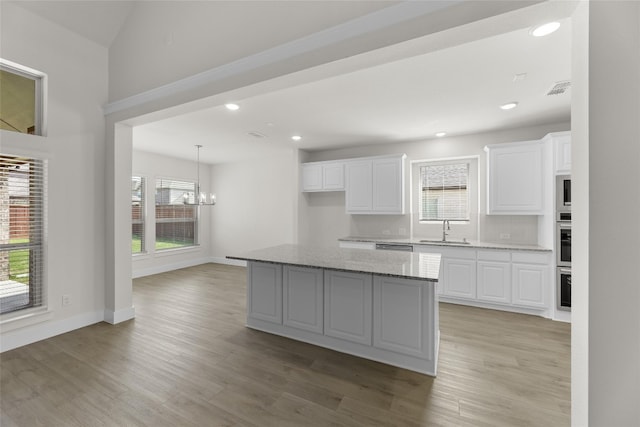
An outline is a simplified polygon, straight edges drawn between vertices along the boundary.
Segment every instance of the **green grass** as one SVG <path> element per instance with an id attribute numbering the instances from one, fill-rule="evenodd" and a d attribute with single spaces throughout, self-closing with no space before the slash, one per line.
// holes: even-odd
<path id="1" fill-rule="evenodd" d="M 193 242 L 181 242 L 165 239 L 156 240 L 155 250 L 159 250 L 179 248 L 184 247 L 193 246 Z M 141 239 L 137 236 L 132 236 L 132 254 L 141 253 Z"/>
<path id="2" fill-rule="evenodd" d="M 9 280 L 16 281 L 25 284 L 29 284 L 29 278 L 28 274 L 29 270 L 29 249 L 22 249 L 18 250 L 9 251 Z M 10 244 L 23 243 L 28 243 L 30 239 L 26 238 L 20 239 L 11 239 Z M 26 277 L 22 275 L 27 274 Z"/>

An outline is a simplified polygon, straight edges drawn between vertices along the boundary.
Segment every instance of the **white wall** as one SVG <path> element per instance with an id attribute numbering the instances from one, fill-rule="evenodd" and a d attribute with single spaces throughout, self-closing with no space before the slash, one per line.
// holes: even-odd
<path id="1" fill-rule="evenodd" d="M 31 153 L 49 158 L 47 261 L 46 283 L 49 300 L 49 313 L 34 319 L 6 322 L 7 315 L 2 317 L 0 349 L 4 350 L 102 320 L 104 315 L 105 252 L 103 243 L 105 239 L 104 162 L 105 146 L 104 119 L 101 107 L 107 101 L 107 50 L 11 3 L 1 2 L 0 51 L 3 58 L 43 72 L 48 75 L 47 111 L 48 133 L 46 138 L 2 131 L 0 149 L 4 153 Z M 62 294 L 71 296 L 71 305 L 61 307 Z M 34 325 L 24 326 L 34 320 L 45 320 Z"/>
<path id="2" fill-rule="evenodd" d="M 574 151 L 588 149 L 588 156 L 578 155 L 579 165 L 576 176 L 579 194 L 574 235 L 580 235 L 578 243 L 588 247 L 577 252 L 576 268 L 587 269 L 585 282 L 572 281 L 580 308 L 578 321 L 573 328 L 579 338 L 577 350 L 588 349 L 588 358 L 574 357 L 576 375 L 588 375 L 588 403 L 586 408 L 581 394 L 575 424 L 587 420 L 590 426 L 640 426 L 640 167 L 640 2 L 611 1 L 607 2 L 590 2 L 588 18 L 589 47 L 587 64 L 588 86 L 579 88 L 587 91 L 587 104 L 580 109 L 581 136 L 587 136 Z M 583 385 L 584 380 L 575 379 L 574 384 Z"/>
<path id="3" fill-rule="evenodd" d="M 471 135 L 446 137 L 418 142 L 385 144 L 305 153 L 305 161 L 318 161 L 403 153 L 407 154 L 406 201 L 407 213 L 411 212 L 409 201 L 410 184 L 409 179 L 411 162 L 417 160 L 449 158 L 456 157 L 479 156 L 480 208 L 479 224 L 480 236 L 466 236 L 462 226 L 452 225 L 450 236 L 457 238 L 479 239 L 483 241 L 524 244 L 538 244 L 538 220 L 536 216 L 486 215 L 486 158 L 483 146 L 490 144 L 542 139 L 547 133 L 569 130 L 570 123 L 557 123 Z M 344 192 L 332 192 L 330 193 L 306 193 L 301 197 L 300 222 L 300 242 L 306 244 L 335 245 L 338 238 L 349 235 L 366 236 L 402 236 L 401 229 L 406 229 L 408 234 L 411 227 L 411 215 L 346 215 L 345 210 Z M 435 226 L 428 234 L 414 235 L 421 237 L 440 238 L 441 226 Z M 500 233 L 510 233 L 510 240 L 500 240 Z"/>
<path id="4" fill-rule="evenodd" d="M 146 253 L 132 256 L 132 277 L 138 277 L 204 263 L 210 261 L 211 246 L 210 242 L 212 213 L 217 206 L 210 207 L 208 206 L 200 207 L 200 214 L 198 239 L 199 244 L 195 247 L 155 252 L 154 248 L 155 222 L 155 179 L 160 178 L 169 178 L 195 182 L 197 180 L 196 171 L 197 162 L 173 158 L 152 153 L 134 150 L 132 156 L 132 172 L 134 176 L 142 176 L 146 178 L 147 201 L 146 206 Z M 207 191 L 209 187 L 211 166 L 200 163 L 200 179 L 202 191 Z M 136 134 L 134 127 L 133 132 L 134 145 Z"/>
<path id="5" fill-rule="evenodd" d="M 212 213 L 211 236 L 213 260 L 222 261 L 228 255 L 237 255 L 246 251 L 286 243 L 297 243 L 298 169 L 298 154 L 296 149 L 274 147 L 271 154 L 260 159 L 237 163 L 214 165 L 212 169 L 211 188 L 216 193 L 218 201 Z"/>

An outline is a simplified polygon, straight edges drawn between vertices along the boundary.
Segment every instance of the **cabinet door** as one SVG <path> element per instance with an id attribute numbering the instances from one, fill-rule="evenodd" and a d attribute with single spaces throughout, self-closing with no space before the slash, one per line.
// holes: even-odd
<path id="1" fill-rule="evenodd" d="M 374 280 L 373 301 L 373 345 L 379 348 L 422 358 L 430 358 L 433 353 L 433 344 L 435 340 L 433 336 L 435 298 L 433 291 L 433 283 L 414 280 L 375 276 Z"/>
<path id="2" fill-rule="evenodd" d="M 515 305 L 537 308 L 547 308 L 547 303 L 546 294 L 548 290 L 548 267 L 543 265 L 512 263 L 512 303 Z"/>
<path id="3" fill-rule="evenodd" d="M 249 262 L 247 273 L 247 306 L 248 316 L 262 320 L 280 324 L 282 323 L 282 266 L 268 263 L 253 262 Z"/>
<path id="4" fill-rule="evenodd" d="M 285 266 L 283 273 L 283 324 L 293 327 L 319 333 L 323 333 L 323 270 L 315 268 L 307 268 L 291 266 Z"/>
<path id="5" fill-rule="evenodd" d="M 477 272 L 477 296 L 478 300 L 507 304 L 511 304 L 511 274 L 510 263 L 489 261 L 478 261 Z"/>
<path id="6" fill-rule="evenodd" d="M 396 213 L 400 214 L 404 213 L 404 175 L 403 171 L 404 165 L 404 158 L 391 158 L 387 159 L 373 159 L 373 211 L 383 213 Z"/>
<path id="7" fill-rule="evenodd" d="M 346 209 L 347 213 L 355 213 L 368 212 L 372 210 L 372 160 L 364 160 L 360 161 L 353 161 L 346 164 L 346 185 L 345 189 L 346 193 Z"/>
<path id="8" fill-rule="evenodd" d="M 543 171 L 543 144 L 537 141 L 523 143 L 505 144 L 498 146 L 486 147 L 488 164 L 488 201 L 487 214 L 516 214 L 539 215 L 544 214 L 543 191 L 544 186 Z"/>
<path id="9" fill-rule="evenodd" d="M 322 170 L 322 186 L 323 190 L 328 191 L 333 191 L 344 190 L 344 164 L 341 162 L 337 162 L 335 163 L 328 163 L 323 165 Z"/>
<path id="10" fill-rule="evenodd" d="M 553 141 L 555 150 L 554 156 L 555 160 L 555 174 L 570 174 L 572 166 L 571 155 L 571 140 L 570 133 L 565 134 L 553 137 Z"/>
<path id="11" fill-rule="evenodd" d="M 443 280 L 444 284 L 443 291 L 443 295 L 471 299 L 476 297 L 476 260 L 445 258 L 443 262 Z"/>
<path id="12" fill-rule="evenodd" d="M 322 166 L 319 164 L 302 164 L 302 191 L 322 191 Z"/>
<path id="13" fill-rule="evenodd" d="M 371 346 L 372 338 L 372 275 L 326 270 L 324 277 L 325 304 L 324 311 L 324 331 L 325 335 Z"/>

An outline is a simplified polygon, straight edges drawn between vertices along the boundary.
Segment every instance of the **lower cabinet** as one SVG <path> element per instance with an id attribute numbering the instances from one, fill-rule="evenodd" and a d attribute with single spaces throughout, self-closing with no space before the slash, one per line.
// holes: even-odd
<path id="1" fill-rule="evenodd" d="M 515 309 L 533 309 L 543 311 L 549 309 L 550 294 L 552 281 L 549 268 L 552 262 L 550 252 L 515 250 L 500 250 L 465 248 L 458 248 L 423 245 L 414 245 L 414 251 L 423 252 L 440 252 L 442 256 L 442 277 L 437 294 L 442 297 L 443 301 L 461 303 L 470 302 L 492 304 L 487 307 L 496 308 L 503 306 Z"/>
<path id="2" fill-rule="evenodd" d="M 512 258 L 512 304 L 519 306 L 535 308 L 548 308 L 550 288 L 549 266 L 551 261 L 549 254 L 539 253 L 514 252 Z"/>
<path id="3" fill-rule="evenodd" d="M 478 251 L 477 276 L 477 300 L 505 304 L 511 304 L 511 293 L 512 289 L 511 282 L 511 256 L 510 252 Z"/>
<path id="4" fill-rule="evenodd" d="M 323 333 L 323 270 L 316 268 L 309 268 L 293 266 L 284 266 L 283 277 L 283 324 L 292 327 L 318 333 Z"/>
<path id="5" fill-rule="evenodd" d="M 437 296 L 434 290 L 434 282 L 375 274 L 249 261 L 247 269 L 247 326 L 256 329 L 280 335 L 430 375 L 435 375 L 439 335 Z"/>
<path id="6" fill-rule="evenodd" d="M 324 335 L 355 342 L 360 344 L 371 345 L 372 317 L 372 275 L 368 274 L 353 273 L 330 270 L 326 270 L 324 276 Z"/>
<path id="7" fill-rule="evenodd" d="M 375 276 L 373 283 L 373 343 L 375 347 L 422 358 L 429 358 L 433 351 L 434 313 L 430 310 L 425 310 L 425 307 L 437 307 L 433 293 L 423 282 L 406 279 L 390 278 Z"/>
<path id="8" fill-rule="evenodd" d="M 462 298 L 472 299 L 476 299 L 476 261 L 468 259 L 446 258 L 442 261 L 443 265 L 443 295 Z"/>
<path id="9" fill-rule="evenodd" d="M 529 264 L 515 263 L 512 265 L 513 275 L 513 289 L 512 304 L 521 306 L 537 308 L 547 308 L 546 295 L 548 292 L 548 266 Z"/>
<path id="10" fill-rule="evenodd" d="M 280 324 L 282 323 L 282 266 L 277 264 L 264 263 L 258 262 L 250 262 L 247 271 L 247 306 L 248 316 L 257 319 Z"/>

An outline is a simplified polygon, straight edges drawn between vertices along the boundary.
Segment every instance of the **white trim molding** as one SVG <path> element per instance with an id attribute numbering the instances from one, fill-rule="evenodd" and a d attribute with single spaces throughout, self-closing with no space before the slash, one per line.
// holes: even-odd
<path id="1" fill-rule="evenodd" d="M 454 0 L 445 2 L 411 1 L 404 1 L 397 4 L 368 14 L 329 28 L 271 48 L 159 87 L 106 104 L 103 109 L 105 115 L 125 110 L 167 97 L 192 90 L 202 86 L 282 61 L 332 45 L 340 44 L 346 40 L 376 31 L 450 7 L 463 2 L 462 0 Z"/>
<path id="2" fill-rule="evenodd" d="M 104 313 L 100 311 L 85 313 L 75 316 L 57 321 L 42 323 L 11 331 L 3 332 L 0 341 L 0 353 L 62 334 L 100 322 L 104 320 Z"/>
<path id="3" fill-rule="evenodd" d="M 128 308 L 115 311 L 107 310 L 104 311 L 104 315 L 103 317 L 104 321 L 113 325 L 135 318 L 135 309 L 133 306 Z"/>

